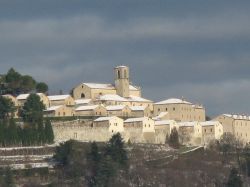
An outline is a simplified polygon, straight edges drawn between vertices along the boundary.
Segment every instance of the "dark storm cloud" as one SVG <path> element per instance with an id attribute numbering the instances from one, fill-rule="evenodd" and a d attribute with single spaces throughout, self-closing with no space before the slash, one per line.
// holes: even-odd
<path id="1" fill-rule="evenodd" d="M 113 82 L 113 67 L 121 64 L 130 65 L 132 82 L 143 87 L 145 97 L 151 98 L 157 101 L 168 97 L 183 96 L 192 101 L 202 103 L 206 106 L 209 114 L 214 114 L 226 112 L 250 113 L 248 98 L 249 89 L 250 49 L 250 1 L 233 1 L 227 0 L 205 1 L 195 0 L 185 1 L 162 0 L 156 1 L 148 0 L 128 1 L 106 0 L 77 1 L 25 0 L 1 0 L 0 5 L 0 57 L 1 73 L 6 72 L 11 66 L 25 74 L 32 74 L 37 80 L 48 82 L 52 93 L 57 93 L 61 88 L 67 92 L 80 82 Z"/>

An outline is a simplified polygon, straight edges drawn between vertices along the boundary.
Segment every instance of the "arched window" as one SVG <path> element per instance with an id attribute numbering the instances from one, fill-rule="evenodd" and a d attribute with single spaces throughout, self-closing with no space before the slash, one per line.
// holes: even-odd
<path id="1" fill-rule="evenodd" d="M 118 72 L 118 79 L 122 78 L 121 77 L 120 74 L 120 70 L 118 70 L 117 74 Z"/>
<path id="2" fill-rule="evenodd" d="M 81 98 L 85 98 L 85 94 L 83 92 L 81 95 Z"/>

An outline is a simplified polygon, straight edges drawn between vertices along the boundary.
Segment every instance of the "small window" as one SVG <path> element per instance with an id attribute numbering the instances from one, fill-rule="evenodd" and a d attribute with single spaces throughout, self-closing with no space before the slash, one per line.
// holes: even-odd
<path id="1" fill-rule="evenodd" d="M 158 108 L 158 112 L 160 112 L 160 108 Z"/>
<path id="2" fill-rule="evenodd" d="M 210 130 L 212 133 L 212 128 Z"/>
<path id="3" fill-rule="evenodd" d="M 85 94 L 83 92 L 81 95 L 81 98 L 85 98 Z"/>
<path id="4" fill-rule="evenodd" d="M 166 112 L 168 110 L 166 107 Z"/>
<path id="5" fill-rule="evenodd" d="M 173 111 L 175 111 L 175 107 L 173 107 Z"/>

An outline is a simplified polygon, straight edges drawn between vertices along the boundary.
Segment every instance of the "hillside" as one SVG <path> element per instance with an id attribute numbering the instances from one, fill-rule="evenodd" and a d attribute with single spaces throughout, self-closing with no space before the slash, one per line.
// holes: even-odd
<path id="1" fill-rule="evenodd" d="M 136 145 L 126 145 L 126 149 L 128 156 L 128 166 L 127 170 L 118 170 L 116 177 L 111 178 L 110 186 L 130 187 L 137 186 L 146 186 L 151 187 L 158 186 L 162 187 L 167 186 L 174 186 L 178 187 L 189 186 L 223 186 L 227 180 L 230 172 L 230 168 L 236 164 L 235 158 L 232 155 L 226 163 L 223 159 L 222 155 L 216 152 L 202 149 L 204 148 L 183 147 L 178 150 L 175 150 L 165 145 L 135 144 Z M 16 184 L 22 184 L 26 186 L 55 186 L 87 186 L 86 181 L 84 176 L 88 173 L 88 169 L 87 154 L 90 148 L 90 143 L 78 142 L 73 142 L 72 149 L 68 155 L 69 164 L 64 166 L 59 165 L 53 168 L 44 166 L 40 169 L 32 167 L 30 163 L 34 163 L 34 156 L 32 157 L 25 156 L 25 161 L 19 158 L 15 160 L 15 164 L 24 163 L 29 167 L 13 171 Z M 40 147 L 37 150 L 33 149 L 32 154 L 39 155 L 38 162 L 42 162 L 39 159 L 43 158 L 43 163 L 46 159 L 46 154 L 51 159 L 50 155 L 54 153 L 54 148 L 43 149 L 42 153 Z M 0 150 L 1 158 L 0 156 L 1 161 L 14 153 L 13 151 L 5 152 L 7 151 Z M 104 142 L 97 145 L 99 146 L 101 151 L 103 150 Z M 245 184 L 250 178 L 244 178 Z M 27 152 L 30 155 L 31 153 L 23 150 L 23 153 Z"/>

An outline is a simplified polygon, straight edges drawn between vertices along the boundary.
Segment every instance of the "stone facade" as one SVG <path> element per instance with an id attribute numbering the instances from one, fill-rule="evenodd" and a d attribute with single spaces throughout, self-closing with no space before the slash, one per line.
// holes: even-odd
<path id="1" fill-rule="evenodd" d="M 168 112 L 169 120 L 174 120 L 179 122 L 194 121 L 205 121 L 205 109 L 200 105 L 195 105 L 182 99 L 170 98 L 172 99 L 165 100 L 154 104 L 154 116 L 158 116 L 160 113 L 164 112 Z"/>

